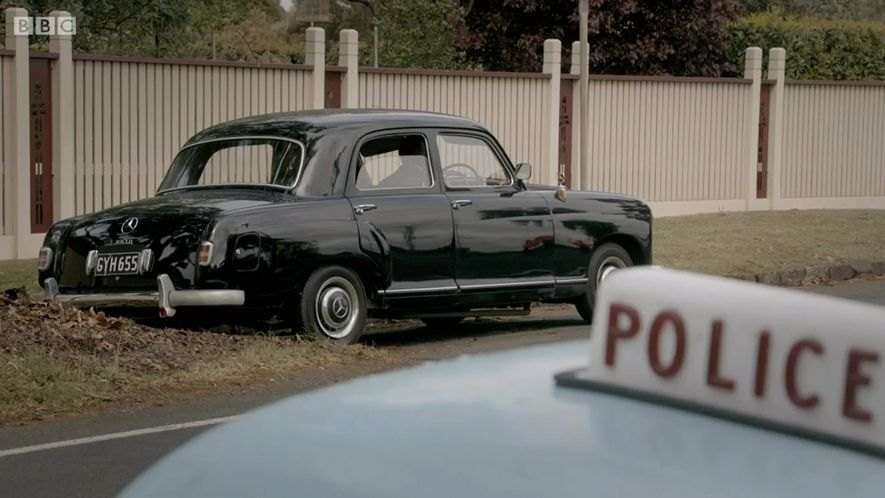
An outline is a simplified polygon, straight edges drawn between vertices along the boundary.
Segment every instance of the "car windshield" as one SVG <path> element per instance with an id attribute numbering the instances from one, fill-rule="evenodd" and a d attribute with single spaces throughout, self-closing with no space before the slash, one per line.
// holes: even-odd
<path id="1" fill-rule="evenodd" d="M 287 189 L 295 186 L 300 176 L 304 154 L 304 146 L 299 142 L 288 139 L 268 137 L 234 137 L 227 139 L 223 139 L 200 142 L 186 147 L 179 152 L 161 184 L 159 191 L 181 188 L 244 184 L 273 186 Z"/>

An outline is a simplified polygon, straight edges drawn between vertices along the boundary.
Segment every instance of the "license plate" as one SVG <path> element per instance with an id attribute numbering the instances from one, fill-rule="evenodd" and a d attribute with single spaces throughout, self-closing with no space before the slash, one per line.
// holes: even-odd
<path id="1" fill-rule="evenodd" d="M 138 274 L 140 259 L 140 253 L 136 252 L 126 252 L 122 253 L 98 254 L 94 273 L 98 276 L 127 275 L 134 275 Z"/>

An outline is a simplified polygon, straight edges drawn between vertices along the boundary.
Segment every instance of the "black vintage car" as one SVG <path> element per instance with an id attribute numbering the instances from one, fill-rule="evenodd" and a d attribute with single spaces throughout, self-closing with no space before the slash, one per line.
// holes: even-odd
<path id="1" fill-rule="evenodd" d="M 573 302 L 582 316 L 590 321 L 596 286 L 614 269 L 651 262 L 651 211 L 645 203 L 629 197 L 604 193 L 572 192 L 526 184 L 532 169 L 527 163 L 514 166 L 496 139 L 483 126 L 463 118 L 423 112 L 346 110 L 272 114 L 241 119 L 214 126 L 194 136 L 177 155 L 154 197 L 56 223 L 47 234 L 39 256 L 39 279 L 49 298 L 84 306 L 106 307 L 121 304 L 158 307 L 161 316 L 170 317 L 180 308 L 201 311 L 234 306 L 240 316 L 262 312 L 299 320 L 306 330 L 345 343 L 360 337 L 367 316 L 420 318 L 430 325 L 453 325 L 466 316 L 528 312 L 531 302 Z"/>

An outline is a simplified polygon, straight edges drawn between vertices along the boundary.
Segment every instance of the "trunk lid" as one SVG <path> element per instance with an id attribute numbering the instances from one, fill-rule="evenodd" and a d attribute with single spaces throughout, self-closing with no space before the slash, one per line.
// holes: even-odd
<path id="1" fill-rule="evenodd" d="M 88 215 L 78 220 L 65 237 L 58 285 L 62 292 L 104 292 L 115 288 L 120 290 L 155 289 L 157 275 L 167 273 L 177 288 L 188 288 L 193 286 L 196 274 L 196 250 L 217 217 L 235 211 L 250 209 L 273 203 L 291 201 L 292 197 L 285 193 L 259 188 L 244 188 L 227 186 L 222 189 L 209 188 L 172 191 L 150 198 L 121 205 Z M 100 254 L 113 253 L 140 253 L 145 249 L 150 249 L 152 262 L 148 271 L 135 275 L 97 276 L 87 271 L 87 258 L 90 251 L 98 250 Z"/>

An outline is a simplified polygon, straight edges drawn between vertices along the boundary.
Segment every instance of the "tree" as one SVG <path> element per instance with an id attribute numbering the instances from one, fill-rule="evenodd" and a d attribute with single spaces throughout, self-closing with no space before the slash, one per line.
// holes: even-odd
<path id="1" fill-rule="evenodd" d="M 590 0 L 589 38 L 591 71 L 597 73 L 620 74 L 657 74 L 717 76 L 735 70 L 725 62 L 725 55 L 728 24 L 738 16 L 739 7 L 731 0 Z M 462 40 L 468 60 L 494 70 L 538 71 L 541 65 L 543 40 L 549 38 L 557 38 L 563 41 L 568 55 L 570 42 L 578 39 L 577 0 L 503 0 L 496 2 L 477 0 L 460 0 L 459 4 L 466 14 L 467 33 Z"/>
<path id="2" fill-rule="evenodd" d="M 459 39 L 463 29 L 463 21 L 460 11 L 452 0 L 332 0 L 330 7 L 331 22 L 323 25 L 331 39 L 342 29 L 355 29 L 360 32 L 360 63 L 367 65 L 372 62 L 372 29 L 376 23 L 379 31 L 379 64 L 387 67 L 458 68 L 463 58 L 459 46 Z M 299 20 L 297 6 L 291 17 L 290 32 L 302 31 L 306 23 Z M 337 57 L 336 47 L 331 46 L 329 55 Z"/>
<path id="3" fill-rule="evenodd" d="M 77 19 L 77 35 L 73 37 L 74 50 L 82 52 L 106 53 L 163 57 L 218 58 L 237 60 L 287 61 L 294 50 L 291 38 L 286 33 L 282 9 L 276 0 L 0 0 L 4 7 L 15 5 L 26 8 L 36 15 L 44 15 L 53 10 L 69 10 Z M 45 37 L 32 37 L 32 44 L 45 44 Z"/>
<path id="4" fill-rule="evenodd" d="M 780 14 L 786 17 L 814 17 L 828 19 L 861 20 L 874 20 L 885 21 L 885 3 L 881 0 L 739 0 L 746 14 L 771 12 Z"/>

